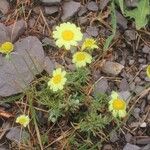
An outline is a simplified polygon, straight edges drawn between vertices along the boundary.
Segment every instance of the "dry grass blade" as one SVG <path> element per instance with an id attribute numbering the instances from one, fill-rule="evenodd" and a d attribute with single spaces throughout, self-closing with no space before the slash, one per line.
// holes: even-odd
<path id="1" fill-rule="evenodd" d="M 37 136 L 41 150 L 44 150 L 43 147 L 40 135 L 39 129 L 36 121 L 34 119 L 35 128 L 37 135 Z"/>

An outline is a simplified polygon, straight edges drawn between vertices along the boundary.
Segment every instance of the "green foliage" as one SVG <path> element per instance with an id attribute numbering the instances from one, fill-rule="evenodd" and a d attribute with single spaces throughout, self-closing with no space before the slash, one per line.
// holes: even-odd
<path id="1" fill-rule="evenodd" d="M 45 107 L 49 111 L 49 115 L 48 120 L 54 123 L 55 122 L 61 117 L 66 115 L 67 114 L 75 113 L 77 111 L 84 101 L 85 96 L 84 93 L 81 92 L 81 87 L 86 85 L 87 79 L 88 81 L 89 70 L 85 68 L 80 68 L 82 69 L 77 69 L 76 71 L 68 73 L 67 78 L 67 83 L 65 89 L 61 91 L 55 92 L 52 91 L 47 85 L 47 83 L 49 79 L 49 77 L 43 76 L 33 83 L 30 90 L 26 92 L 26 95 L 33 95 L 29 98 L 32 102 L 36 102 L 41 105 Z"/>
<path id="2" fill-rule="evenodd" d="M 114 0 L 112 0 L 111 5 L 111 17 L 112 31 L 112 35 L 111 35 L 106 39 L 103 50 L 105 51 L 106 50 L 109 48 L 110 44 L 112 41 L 116 33 L 116 23 L 117 25 L 116 20 L 116 14 L 115 9 Z"/>
<path id="3" fill-rule="evenodd" d="M 88 78 L 90 73 L 89 69 L 85 68 L 79 68 L 74 72 L 72 72 L 68 73 L 67 77 L 68 81 L 68 85 L 71 86 L 72 86 L 76 89 L 81 90 L 82 86 L 86 85 L 86 82 Z"/>
<path id="4" fill-rule="evenodd" d="M 138 30 L 143 27 L 145 27 L 145 26 L 148 22 L 147 14 L 148 15 L 150 15 L 150 7 L 149 0 L 140 0 L 138 4 L 137 8 L 136 8 L 132 10 L 127 10 L 125 11 L 125 15 L 131 18 L 134 18 L 136 26 L 136 30 L 137 28 Z"/>
<path id="5" fill-rule="evenodd" d="M 125 16 L 125 17 L 129 17 L 134 19 L 135 21 L 136 29 L 138 30 L 144 27 L 145 27 L 145 26 L 148 22 L 148 15 L 150 15 L 150 5 L 149 0 L 139 0 L 137 8 L 135 8 L 131 10 L 127 9 L 127 8 L 124 3 L 123 0 L 115 0 L 115 2 L 120 8 L 122 12 Z"/>
<path id="6" fill-rule="evenodd" d="M 86 132 L 94 133 L 93 134 L 94 136 L 96 132 L 98 132 L 104 128 L 105 128 L 106 125 L 109 124 L 109 120 L 111 119 L 106 116 L 101 116 L 103 115 L 96 113 L 98 112 L 92 112 L 80 123 L 80 127 L 81 131 Z"/>
<path id="7" fill-rule="evenodd" d="M 119 5 L 122 12 L 124 15 L 124 0 L 118 0 Z"/>
<path id="8" fill-rule="evenodd" d="M 96 98 L 92 100 L 90 105 L 89 107 L 89 111 L 86 117 L 81 121 L 79 125 L 81 130 L 81 131 L 86 132 L 93 133 L 91 134 L 95 135 L 95 133 L 103 129 L 108 124 L 111 119 L 111 118 L 106 115 L 107 114 L 103 115 L 102 115 L 101 111 L 105 109 L 107 107 L 106 105 L 108 102 L 108 96 L 104 94 L 99 94 Z"/>

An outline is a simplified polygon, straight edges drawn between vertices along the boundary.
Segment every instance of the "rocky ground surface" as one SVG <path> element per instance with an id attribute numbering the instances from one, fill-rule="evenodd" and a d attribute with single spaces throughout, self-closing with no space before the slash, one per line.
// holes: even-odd
<path id="1" fill-rule="evenodd" d="M 150 92 L 145 91 L 145 87 L 150 83 L 150 79 L 146 77 L 145 68 L 148 63 L 150 63 L 150 33 L 149 28 L 137 31 L 133 22 L 131 22 L 124 17 L 119 10 L 116 11 L 117 19 L 117 32 L 110 49 L 104 56 L 104 58 L 101 57 L 103 53 L 102 49 L 105 39 L 111 34 L 110 29 L 110 12 L 108 8 L 110 3 L 109 0 L 82 1 L 78 0 L 42 0 L 33 2 L 29 0 L 18 1 L 17 6 L 15 1 L 0 0 L 0 43 L 4 42 L 5 40 L 10 39 L 15 43 L 15 51 L 12 55 L 12 62 L 5 62 L 5 59 L 0 54 L 0 98 L 17 94 L 23 91 L 23 89 L 28 87 L 36 75 L 44 71 L 50 74 L 56 65 L 60 64 L 72 71 L 75 67 L 70 63 L 72 59 L 68 56 L 65 60 L 60 59 L 61 52 L 55 44 L 51 35 L 52 31 L 56 25 L 62 22 L 70 21 L 75 23 L 80 26 L 84 34 L 84 37 L 93 37 L 98 41 L 99 49 L 95 51 L 94 57 L 96 61 L 90 66 L 92 73 L 92 82 L 96 84 L 93 90 L 93 95 L 97 92 L 108 93 L 113 90 L 118 90 L 125 99 L 132 97 L 128 103 L 133 107 L 130 117 L 124 125 L 121 131 L 114 131 L 107 142 L 103 142 L 102 150 L 150 150 Z M 9 149 L 9 143 L 21 140 L 19 137 L 20 129 L 13 127 L 3 112 L 12 112 L 17 106 L 13 106 L 8 103 L 0 103 L 0 125 L 2 129 L 0 129 L 0 150 L 4 150 Z M 131 3 L 127 0 L 125 0 L 127 6 L 131 8 L 137 6 L 137 0 L 135 0 Z M 23 80 L 21 80 L 15 73 L 19 71 Z M 43 50 L 43 44 L 47 48 Z M 34 62 L 30 61 L 33 57 Z M 11 64 L 15 64 L 16 68 L 13 67 L 15 66 Z M 26 136 L 26 133 L 22 133 Z"/>

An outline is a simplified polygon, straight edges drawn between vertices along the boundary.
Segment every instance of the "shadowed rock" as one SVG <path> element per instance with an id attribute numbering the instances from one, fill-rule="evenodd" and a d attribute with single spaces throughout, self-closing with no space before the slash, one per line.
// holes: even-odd
<path id="1" fill-rule="evenodd" d="M 46 70 L 49 74 L 53 71 L 54 66 L 50 59 L 44 59 L 46 58 L 43 50 L 42 44 L 37 37 L 31 36 L 30 36 L 16 42 L 14 45 L 15 47 L 13 52 L 11 53 L 10 60 L 6 59 L 4 56 L 0 55 L 0 96 L 4 97 L 13 95 L 22 92 L 29 86 L 31 81 L 35 78 L 35 75 L 40 73 L 44 70 Z"/>

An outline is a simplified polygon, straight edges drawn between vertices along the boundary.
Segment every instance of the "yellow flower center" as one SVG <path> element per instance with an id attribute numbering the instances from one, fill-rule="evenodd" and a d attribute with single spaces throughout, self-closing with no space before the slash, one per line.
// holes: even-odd
<path id="1" fill-rule="evenodd" d="M 62 77 L 59 73 L 58 75 L 55 75 L 52 80 L 53 80 L 53 83 L 56 84 L 60 83 L 62 79 Z"/>
<path id="2" fill-rule="evenodd" d="M 92 40 L 87 40 L 85 43 L 86 48 L 87 47 L 91 47 L 94 43 L 94 41 Z"/>
<path id="3" fill-rule="evenodd" d="M 74 35 L 74 33 L 70 30 L 66 30 L 62 32 L 62 36 L 64 40 L 69 41 L 73 39 Z"/>
<path id="4" fill-rule="evenodd" d="M 113 104 L 112 104 L 114 109 L 117 110 L 121 110 L 125 109 L 126 105 L 126 104 L 123 100 L 119 99 L 115 99 L 113 102 Z"/>
<path id="5" fill-rule="evenodd" d="M 77 61 L 83 61 L 86 57 L 84 53 L 78 53 L 76 57 Z"/>
<path id="6" fill-rule="evenodd" d="M 22 116 L 19 120 L 20 125 L 21 124 L 25 124 L 27 122 L 27 118 L 23 117 Z"/>
<path id="7" fill-rule="evenodd" d="M 14 46 L 11 42 L 6 42 L 1 45 L 1 49 L 3 53 L 10 53 L 12 50 L 13 52 Z"/>

